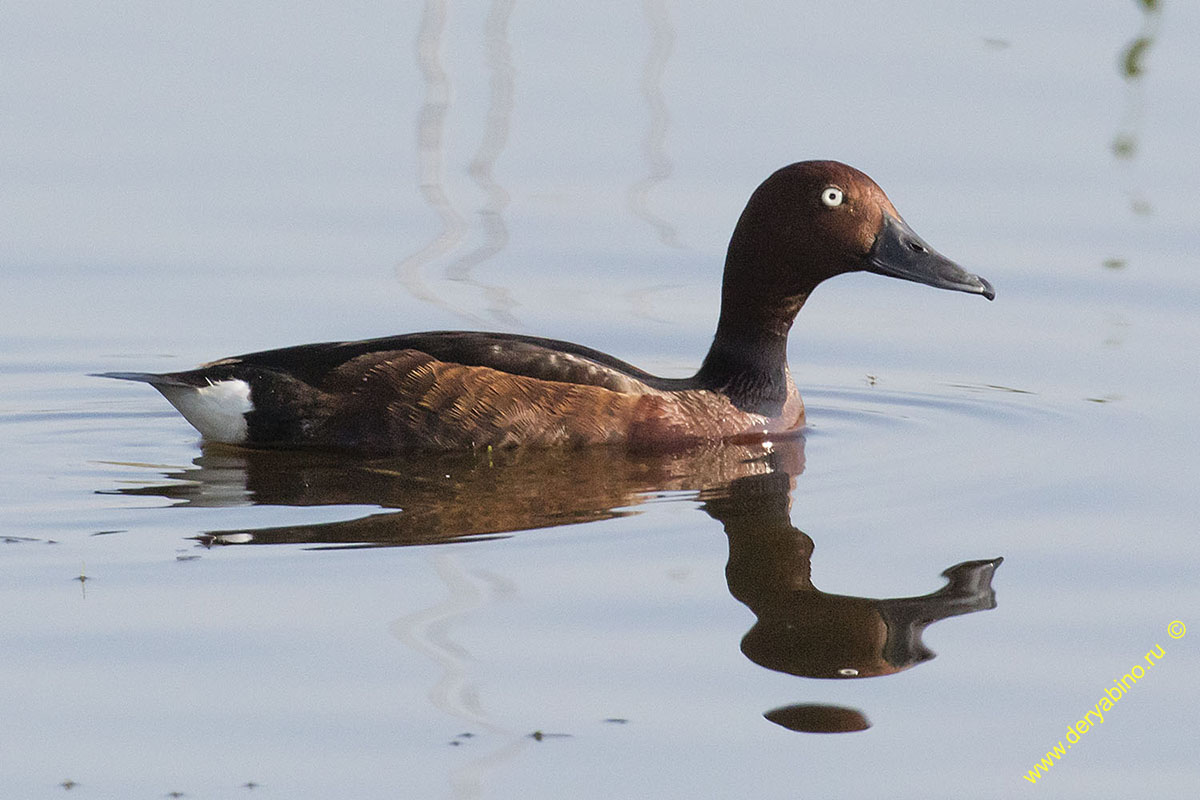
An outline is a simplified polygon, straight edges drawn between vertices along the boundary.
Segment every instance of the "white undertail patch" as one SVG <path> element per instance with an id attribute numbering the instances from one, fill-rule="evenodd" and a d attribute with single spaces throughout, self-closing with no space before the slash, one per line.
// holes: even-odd
<path id="1" fill-rule="evenodd" d="M 196 387 L 157 383 L 156 387 L 190 424 L 198 430 L 205 439 L 212 441 L 233 444 L 245 442 L 248 434 L 248 425 L 245 414 L 255 409 L 250 398 L 250 386 L 245 380 L 234 379 L 212 382 L 208 386 Z"/>

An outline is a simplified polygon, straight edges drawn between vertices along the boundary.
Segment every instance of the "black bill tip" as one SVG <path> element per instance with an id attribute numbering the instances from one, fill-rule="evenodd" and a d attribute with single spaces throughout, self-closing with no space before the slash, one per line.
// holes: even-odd
<path id="1" fill-rule="evenodd" d="M 939 288 L 982 295 L 989 300 L 994 300 L 995 290 L 988 280 L 963 269 L 957 264 L 939 253 L 926 243 L 901 219 L 885 213 L 883 224 L 866 259 L 866 269 L 875 273 L 912 281 Z"/>

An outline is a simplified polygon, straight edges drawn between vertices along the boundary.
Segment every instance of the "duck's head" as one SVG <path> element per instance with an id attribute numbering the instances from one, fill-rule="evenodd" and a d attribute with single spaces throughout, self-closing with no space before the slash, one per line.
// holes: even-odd
<path id="1" fill-rule="evenodd" d="M 726 267 L 726 300 L 744 308 L 747 303 L 765 302 L 777 306 L 784 316 L 793 316 L 817 284 L 834 275 L 857 271 L 867 271 L 947 289 L 983 295 L 991 301 L 995 292 L 987 280 L 966 271 L 932 248 L 906 224 L 881 188 L 865 173 L 836 161 L 805 161 L 778 170 L 754 191 L 739 221 L 730 244 Z"/>

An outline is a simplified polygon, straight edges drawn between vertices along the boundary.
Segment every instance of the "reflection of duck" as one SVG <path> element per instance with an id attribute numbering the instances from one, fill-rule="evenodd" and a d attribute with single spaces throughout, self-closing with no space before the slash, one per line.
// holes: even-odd
<path id="1" fill-rule="evenodd" d="M 111 373 L 107 376 L 148 382 L 164 394 L 208 440 L 257 445 L 311 445 L 374 451 L 415 449 L 448 450 L 520 444 L 623 444 L 652 448 L 706 440 L 773 436 L 798 429 L 804 422 L 803 404 L 786 368 L 786 343 L 793 319 L 817 283 L 837 274 L 864 270 L 993 298 L 988 282 L 966 272 L 925 244 L 906 224 L 881 189 L 866 175 L 837 161 L 795 163 L 776 172 L 754 192 L 733 233 L 726 260 L 720 316 L 714 342 L 696 376 L 685 379 L 658 378 L 599 351 L 564 342 L 510 334 L 462 332 L 423 333 L 363 341 L 307 345 L 222 359 L 195 370 L 167 374 Z"/>
<path id="2" fill-rule="evenodd" d="M 789 522 L 790 484 L 788 475 L 779 472 L 738 477 L 727 486 L 702 493 L 705 511 L 723 523 L 730 542 L 726 574 L 730 593 L 756 614 L 756 622 L 741 640 L 741 651 L 755 663 L 775 671 L 811 678 L 863 678 L 896 673 L 935 657 L 920 639 L 925 626 L 945 618 L 996 607 L 991 579 L 1002 558 L 963 562 L 942 572 L 949 585 L 928 595 L 907 598 L 875 599 L 828 594 L 816 589 L 810 580 L 813 540 Z M 803 732 L 826 733 L 862 731 L 871 725 L 859 709 L 808 703 L 772 708 L 763 717 L 785 728 Z"/>
<path id="3" fill-rule="evenodd" d="M 722 523 L 730 543 L 726 575 L 730 593 L 753 611 L 758 619 L 742 640 L 742 651 L 753 661 L 772 670 L 805 677 L 865 677 L 901 671 L 934 657 L 920 640 L 924 627 L 942 618 L 995 607 L 990 579 L 1001 559 L 967 562 L 945 570 L 949 585 L 926 596 L 881 600 L 826 594 L 816 589 L 809 580 L 813 540 L 789 522 L 792 481 L 804 470 L 804 439 L 799 437 L 771 444 L 715 444 L 658 454 L 629 453 L 619 448 L 512 450 L 370 460 L 333 453 L 249 450 L 207 446 L 193 469 L 169 473 L 170 484 L 118 488 L 117 494 L 166 497 L 180 505 L 377 506 L 384 510 L 355 520 L 292 526 L 214 531 L 196 537 L 205 545 L 300 544 L 319 547 L 373 547 L 439 543 L 502 536 L 515 531 L 578 523 L 636 513 L 637 506 L 663 493 L 696 492 L 707 514 Z M 860 711 L 832 706 L 801 704 L 774 709 L 765 716 L 783 727 L 809 731 L 858 731 L 870 726 Z"/>
<path id="4" fill-rule="evenodd" d="M 636 506 L 664 492 L 694 492 L 727 485 L 736 478 L 775 470 L 794 475 L 803 471 L 803 438 L 780 441 L 767 450 L 762 444 L 708 444 L 663 454 L 631 453 L 612 447 L 569 449 L 512 449 L 368 459 L 332 452 L 255 450 L 206 445 L 195 467 L 167 473 L 168 483 L 119 488 L 118 494 L 167 498 L 179 505 L 218 507 L 253 504 L 280 506 L 373 506 L 382 510 L 353 520 L 281 527 L 214 531 L 200 537 L 205 543 L 304 544 L 333 547 L 356 546 L 370 547 L 436 543 L 611 518 L 635 513 Z"/>
<path id="5" fill-rule="evenodd" d="M 812 539 L 790 523 L 789 510 L 792 483 L 805 467 L 803 438 L 762 445 L 711 445 L 665 454 L 630 454 L 616 448 L 448 454 L 419 458 L 361 460 L 332 453 L 245 450 L 208 446 L 194 468 L 169 474 L 171 484 L 118 488 L 118 494 L 165 497 L 181 505 L 376 506 L 383 511 L 353 520 L 266 528 L 213 531 L 199 537 L 206 544 L 304 544 L 320 546 L 395 546 L 449 542 L 636 514 L 637 506 L 665 492 L 698 492 L 706 512 L 723 524 L 730 543 L 726 575 L 730 592 L 759 618 L 741 643 L 746 656 L 770 669 L 811 678 L 870 677 L 904 670 L 934 657 L 921 641 L 923 628 L 940 619 L 994 607 L 990 579 L 1001 559 L 964 562 L 942 572 L 950 584 L 930 594 L 911 598 L 872 599 L 823 593 L 811 584 Z"/>
<path id="6" fill-rule="evenodd" d="M 742 640 L 742 651 L 753 661 L 775 671 L 814 678 L 860 678 L 896 673 L 935 657 L 921 641 L 921 633 L 929 624 L 945 618 L 996 607 L 990 579 L 1002 558 L 964 562 L 942 572 L 950 583 L 942 589 L 920 597 L 877 599 L 828 594 L 815 588 L 810 579 L 813 540 L 789 522 L 789 494 L 786 474 L 776 473 L 741 477 L 705 499 L 705 511 L 723 523 L 731 545 L 726 573 L 730 592 L 754 612 L 758 620 Z"/>

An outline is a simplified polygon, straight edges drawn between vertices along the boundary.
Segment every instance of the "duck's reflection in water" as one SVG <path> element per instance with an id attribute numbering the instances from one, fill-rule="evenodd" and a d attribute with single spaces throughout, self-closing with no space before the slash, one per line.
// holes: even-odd
<path id="1" fill-rule="evenodd" d="M 347 521 L 206 532 L 196 538 L 203 544 L 306 544 L 315 548 L 403 546 L 503 536 L 519 531 L 621 517 L 637 513 L 637 507 L 665 495 L 716 490 L 743 476 L 781 472 L 786 480 L 803 470 L 803 445 L 799 440 L 790 443 L 708 446 L 665 454 L 635 454 L 621 448 L 517 449 L 371 459 L 318 451 L 257 451 L 206 444 L 194 467 L 165 473 L 172 482 L 118 489 L 119 494 L 164 497 L 180 505 L 217 507 L 243 505 L 303 507 L 336 506 L 375 506 L 380 512 Z"/>
<path id="2" fill-rule="evenodd" d="M 723 523 L 730 542 L 726 574 L 730 593 L 752 610 L 758 619 L 741 641 L 742 652 L 754 662 L 775 671 L 811 678 L 849 679 L 892 674 L 932 659 L 935 655 L 921 641 L 922 632 L 931 622 L 996 606 L 991 580 L 1000 558 L 963 562 L 942 571 L 949 584 L 934 592 L 916 597 L 877 599 L 824 593 L 811 583 L 812 538 L 792 525 L 789 518 L 790 486 L 788 475 L 777 472 L 736 478 L 727 488 L 703 493 L 705 511 Z M 870 725 L 860 712 L 831 706 L 797 705 L 775 709 L 764 716 L 788 729 L 826 732 L 863 730 Z"/>
<path id="3" fill-rule="evenodd" d="M 963 562 L 943 571 L 947 586 L 917 597 L 878 599 L 824 593 L 810 580 L 813 539 L 790 523 L 791 489 L 804 467 L 804 443 L 800 438 L 771 443 L 713 445 L 667 454 L 632 454 L 622 449 L 516 450 L 387 459 L 350 458 L 328 453 L 253 451 L 206 446 L 193 468 L 167 474 L 169 484 L 122 488 L 120 494 L 163 496 L 184 505 L 375 506 L 383 511 L 349 521 L 209 532 L 197 537 L 206 547 L 231 544 L 303 544 L 315 547 L 373 547 L 439 543 L 504 536 L 515 532 L 635 514 L 641 504 L 671 493 L 686 493 L 699 498 L 705 512 L 723 525 L 730 542 L 726 576 L 730 593 L 754 613 L 757 620 L 741 641 L 742 652 L 755 663 L 775 671 L 810 678 L 848 679 L 889 675 L 935 657 L 920 639 L 924 628 L 941 619 L 996 607 L 991 581 L 1000 558 Z M 767 711 L 766 718 L 789 729 L 819 732 L 863 730 L 870 725 L 860 710 L 799 703 Z"/>

